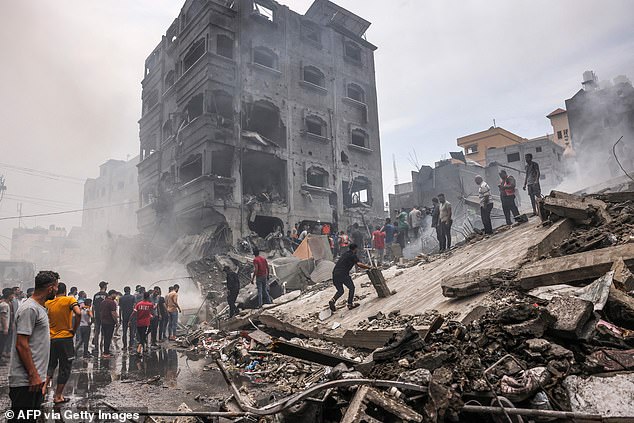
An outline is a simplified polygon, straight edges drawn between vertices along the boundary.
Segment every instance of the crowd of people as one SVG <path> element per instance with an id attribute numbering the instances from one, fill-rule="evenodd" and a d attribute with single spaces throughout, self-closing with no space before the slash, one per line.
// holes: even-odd
<path id="1" fill-rule="evenodd" d="M 99 356 L 105 360 L 113 356 L 113 339 L 118 339 L 121 330 L 122 350 L 123 354 L 134 353 L 142 357 L 152 349 L 159 348 L 159 343 L 176 339 L 179 313 L 183 313 L 178 301 L 179 284 L 170 287 L 165 297 L 158 286 L 148 290 L 138 284 L 133 294 L 130 287 L 126 286 L 123 293 L 113 289 L 108 290 L 108 281 L 99 282 L 99 290 L 90 300 L 84 291 L 80 291 L 59 281 L 59 274 L 52 271 L 40 271 L 35 278 L 35 286 L 23 294 L 19 288 L 4 288 L 0 302 L 0 349 L 2 361 L 9 358 L 9 378 L 10 396 L 13 411 L 38 409 L 43 401 L 48 387 L 57 369 L 53 401 L 56 405 L 69 401 L 64 396 L 64 388 L 70 376 L 73 361 L 80 353 L 84 359 Z"/>

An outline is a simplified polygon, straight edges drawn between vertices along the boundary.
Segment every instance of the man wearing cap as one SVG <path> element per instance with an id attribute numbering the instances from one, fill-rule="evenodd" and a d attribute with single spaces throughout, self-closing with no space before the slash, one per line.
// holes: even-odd
<path id="1" fill-rule="evenodd" d="M 40 271 L 35 278 L 35 287 L 32 295 L 19 306 L 16 315 L 16 342 L 12 352 L 8 378 L 9 390 L 9 396 L 11 400 L 11 409 L 17 417 L 20 411 L 35 410 L 40 409 L 46 390 L 45 381 L 50 352 L 50 337 L 49 320 L 45 304 L 47 300 L 54 299 L 58 286 L 59 274 L 52 271 Z"/>
<path id="2" fill-rule="evenodd" d="M 100 309 L 100 316 L 101 314 L 100 322 L 102 326 L 102 331 L 104 339 L 103 348 L 104 348 L 102 358 L 108 358 L 112 357 L 110 350 L 111 343 L 115 326 L 119 319 L 117 312 L 117 304 L 115 300 L 117 296 L 117 290 L 110 290 L 107 294 L 107 298 L 102 301 Z"/>
<path id="3" fill-rule="evenodd" d="M 99 284 L 100 291 L 95 294 L 92 301 L 93 305 L 93 311 L 95 318 L 95 327 L 94 331 L 93 344 L 95 348 L 93 352 L 94 356 L 98 356 L 100 351 L 100 346 L 101 320 L 100 307 L 102 302 L 108 297 L 107 290 L 108 282 L 102 280 Z"/>
<path id="4" fill-rule="evenodd" d="M 70 376 L 72 364 L 75 355 L 73 339 L 79 325 L 81 316 L 81 310 L 75 297 L 67 295 L 66 284 L 59 282 L 57 293 L 54 299 L 45 302 L 45 306 L 48 311 L 48 316 L 50 324 L 50 356 L 47 373 L 46 386 L 52 379 L 56 368 L 59 367 L 56 387 L 53 398 L 55 404 L 63 403 L 69 400 L 63 396 L 64 388 Z"/>

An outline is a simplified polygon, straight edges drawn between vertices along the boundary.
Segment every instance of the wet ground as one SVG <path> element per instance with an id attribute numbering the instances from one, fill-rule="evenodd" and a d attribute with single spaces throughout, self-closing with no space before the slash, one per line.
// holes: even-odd
<path id="1" fill-rule="evenodd" d="M 74 360 L 71 377 L 66 386 L 64 393 L 70 400 L 63 408 L 77 408 L 93 410 L 107 410 L 108 404 L 119 409 L 148 408 L 154 410 L 168 410 L 175 411 L 183 402 L 195 410 L 217 410 L 220 402 L 228 393 L 226 384 L 222 376 L 210 359 L 199 358 L 194 356 L 188 357 L 187 351 L 176 349 L 172 343 L 166 342 L 157 349 L 142 357 L 124 353 L 118 348 L 111 359 L 95 358 L 78 358 Z M 7 378 L 8 366 L 4 365 L 0 367 L 0 410 L 6 410 L 9 405 Z M 52 408 L 52 390 L 50 390 L 44 408 Z"/>

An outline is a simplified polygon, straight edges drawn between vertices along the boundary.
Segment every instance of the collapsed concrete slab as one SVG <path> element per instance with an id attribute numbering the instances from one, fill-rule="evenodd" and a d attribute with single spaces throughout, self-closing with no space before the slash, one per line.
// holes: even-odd
<path id="1" fill-rule="evenodd" d="M 365 332 L 362 322 L 367 322 L 369 317 L 374 316 L 380 311 L 387 315 L 390 311 L 399 310 L 401 315 L 416 316 L 435 309 L 442 314 L 453 312 L 452 318 L 459 320 L 480 304 L 483 293 L 464 298 L 449 299 L 442 294 L 441 283 L 444 278 L 484 269 L 503 268 L 518 269 L 527 259 L 528 250 L 541 241 L 556 229 L 556 224 L 546 228 L 533 219 L 529 223 L 517 226 L 495 236 L 457 248 L 444 258 L 404 269 L 391 268 L 383 271 L 387 286 L 396 293 L 385 298 L 379 298 L 367 275 L 363 274 L 353 278 L 356 289 L 355 294 L 361 306 L 351 310 L 340 308 L 327 318 L 325 313 L 320 321 L 320 312 L 328 308 L 328 303 L 335 291 L 334 287 L 308 293 L 289 303 L 263 312 L 259 317 L 260 322 L 269 327 L 299 335 L 329 340 L 340 344 L 369 348 L 380 346 L 394 331 L 404 327 L 382 328 L 380 332 L 369 330 Z M 334 327 L 333 322 L 339 323 Z"/>
<path id="2" fill-rule="evenodd" d="M 558 336 L 570 338 L 578 338 L 581 334 L 585 324 L 591 317 L 593 310 L 593 303 L 573 296 L 565 297 L 554 297 L 548 305 L 547 310 L 556 320 L 552 325 L 551 331 Z"/>
<path id="3" fill-rule="evenodd" d="M 611 321 L 627 329 L 634 330 L 634 297 L 630 296 L 613 286 L 609 289 L 609 294 L 605 308 L 605 313 Z"/>
<path id="4" fill-rule="evenodd" d="M 586 224 L 596 218 L 604 223 L 608 223 L 612 220 L 607 210 L 607 204 L 599 199 L 588 196 L 581 196 L 553 190 L 548 197 L 544 198 L 544 207 L 549 211 L 561 217 L 567 217 L 579 223 Z"/>
<path id="5" fill-rule="evenodd" d="M 627 265 L 634 265 L 634 243 L 630 243 L 571 255 L 567 256 L 543 260 L 523 266 L 519 274 L 519 284 L 522 289 L 528 290 L 536 287 L 562 284 L 599 278 L 610 270 L 614 261 L 621 257 Z"/>
<path id="6" fill-rule="evenodd" d="M 614 272 L 613 280 L 617 287 L 627 292 L 634 290 L 634 275 L 629 269 L 621 257 L 618 257 L 615 261 L 611 270 L 615 271 Z"/>
<path id="7" fill-rule="evenodd" d="M 572 411 L 577 412 L 596 414 L 603 416 L 605 418 L 611 418 L 620 417 L 624 418 L 634 416 L 634 379 L 631 374 L 624 373 L 605 377 L 597 376 L 593 376 L 586 378 L 575 376 L 567 376 L 563 383 L 569 398 Z"/>
<path id="8" fill-rule="evenodd" d="M 447 297 L 465 297 L 489 291 L 513 279 L 518 274 L 510 269 L 482 269 L 472 272 L 454 276 L 443 279 L 441 284 L 443 295 Z"/>

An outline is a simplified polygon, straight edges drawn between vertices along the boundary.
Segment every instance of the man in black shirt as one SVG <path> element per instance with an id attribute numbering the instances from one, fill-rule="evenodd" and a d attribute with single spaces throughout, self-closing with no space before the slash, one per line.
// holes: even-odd
<path id="1" fill-rule="evenodd" d="M 134 295 L 131 295 L 131 288 L 127 285 L 124 289 L 124 295 L 119 298 L 119 304 L 121 317 L 122 321 L 123 331 L 122 338 L 123 336 L 123 349 L 125 350 L 129 347 L 134 349 L 135 345 L 134 330 L 130 330 L 129 325 L 130 321 L 130 317 L 134 309 L 135 299 Z M 129 333 L 129 344 L 128 341 L 128 331 Z"/>
<path id="2" fill-rule="evenodd" d="M 355 265 L 364 269 L 371 269 L 371 267 L 363 263 L 361 263 L 357 255 L 358 246 L 354 242 L 349 246 L 348 250 L 343 253 L 335 265 L 333 272 L 333 283 L 337 290 L 334 296 L 329 302 L 329 306 L 332 311 L 336 311 L 336 302 L 344 293 L 343 287 L 345 286 L 349 289 L 347 306 L 349 310 L 359 306 L 359 304 L 353 302 L 354 298 L 355 287 L 351 277 L 350 276 L 350 271 Z"/>
<path id="3" fill-rule="evenodd" d="M 98 356 L 100 351 L 99 342 L 100 342 L 101 326 L 101 318 L 100 307 L 102 302 L 108 297 L 108 293 L 106 291 L 108 284 L 109 283 L 105 281 L 101 281 L 99 284 L 100 291 L 95 294 L 92 301 L 93 307 L 93 311 L 95 322 L 94 335 L 93 342 L 94 348 L 93 355 Z"/>
<path id="4" fill-rule="evenodd" d="M 236 272 L 233 271 L 229 266 L 225 266 L 222 270 L 226 273 L 227 281 L 227 291 L 228 289 L 227 301 L 229 305 L 229 316 L 230 318 L 238 314 L 239 311 L 235 303 L 239 292 L 240 286 L 239 278 Z"/>

